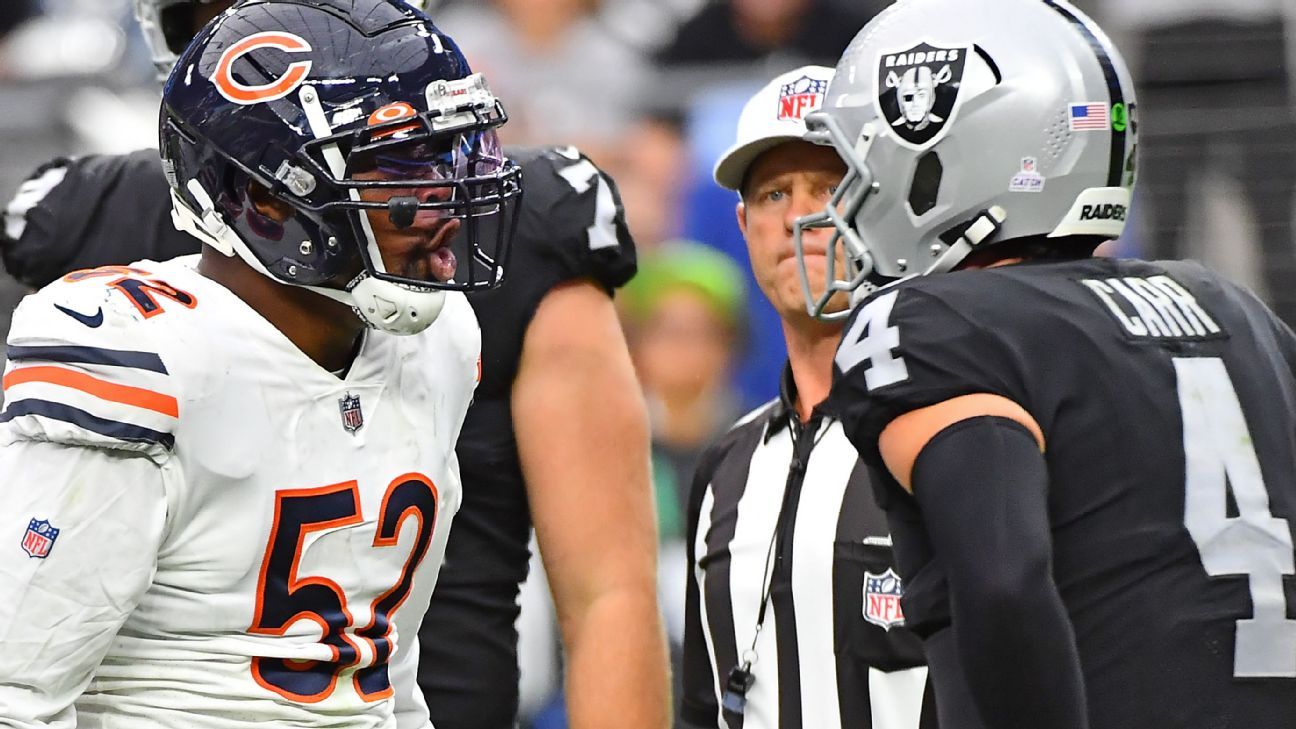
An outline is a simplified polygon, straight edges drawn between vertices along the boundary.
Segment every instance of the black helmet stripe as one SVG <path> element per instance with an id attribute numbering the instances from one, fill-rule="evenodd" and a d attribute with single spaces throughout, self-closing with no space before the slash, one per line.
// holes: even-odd
<path id="1" fill-rule="evenodd" d="M 1086 23 L 1072 11 L 1052 0 L 1044 0 L 1045 4 L 1052 8 L 1069 21 L 1085 37 L 1096 56 L 1102 70 L 1109 91 L 1111 108 L 1117 105 L 1125 106 L 1125 98 L 1117 71 L 1113 62 L 1103 43 Z M 1111 134 L 1111 147 L 1108 180 L 1108 187 L 1117 187 L 1121 185 L 1125 165 L 1126 127 L 1118 129 L 1113 125 L 1110 130 Z"/>

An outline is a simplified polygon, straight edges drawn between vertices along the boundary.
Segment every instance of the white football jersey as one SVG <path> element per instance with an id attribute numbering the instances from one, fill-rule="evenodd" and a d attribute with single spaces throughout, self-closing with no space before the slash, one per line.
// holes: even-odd
<path id="1" fill-rule="evenodd" d="M 480 333 L 464 295 L 451 292 L 437 321 L 420 335 L 402 337 L 369 331 L 350 370 L 342 378 L 321 368 L 233 293 L 195 271 L 196 257 L 74 273 L 24 300 L 14 317 L 9 341 L 0 445 L 0 684 L 0 725 L 212 729 L 270 726 L 407 729 L 428 726 L 427 712 L 415 683 L 417 629 L 430 597 L 461 491 L 454 447 L 479 374 Z"/>

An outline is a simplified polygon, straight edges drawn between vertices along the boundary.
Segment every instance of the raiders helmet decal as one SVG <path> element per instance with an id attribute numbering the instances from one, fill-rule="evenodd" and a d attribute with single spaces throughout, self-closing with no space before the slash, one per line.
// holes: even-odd
<path id="1" fill-rule="evenodd" d="M 922 148 L 935 144 L 957 112 L 960 88 L 969 47 L 941 48 L 924 42 L 906 50 L 880 54 L 878 60 L 877 106 L 903 145 Z"/>

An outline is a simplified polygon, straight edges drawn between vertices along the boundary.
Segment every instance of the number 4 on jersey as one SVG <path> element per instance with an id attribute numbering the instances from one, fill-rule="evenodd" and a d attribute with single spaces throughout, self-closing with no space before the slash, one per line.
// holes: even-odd
<path id="1" fill-rule="evenodd" d="M 1248 578 L 1253 606 L 1253 617 L 1236 621 L 1234 676 L 1296 678 L 1296 620 L 1288 619 L 1283 577 L 1296 573 L 1293 540 L 1288 521 L 1271 515 L 1270 499 L 1247 424 L 1230 376 L 1220 358 L 1175 358 L 1186 461 L 1185 526 L 1197 546 L 1206 573 L 1213 577 L 1244 575 Z M 1235 517 L 1227 517 L 1227 490 L 1231 486 L 1239 514 Z"/>
<path id="2" fill-rule="evenodd" d="M 871 300 L 857 313 L 853 322 L 844 336 L 835 358 L 836 364 L 844 375 L 863 362 L 869 362 L 869 366 L 864 372 L 866 384 L 870 391 L 906 380 L 909 376 L 904 358 L 895 356 L 894 351 L 899 345 L 899 328 L 890 324 L 890 319 L 899 291 L 894 291 Z"/>

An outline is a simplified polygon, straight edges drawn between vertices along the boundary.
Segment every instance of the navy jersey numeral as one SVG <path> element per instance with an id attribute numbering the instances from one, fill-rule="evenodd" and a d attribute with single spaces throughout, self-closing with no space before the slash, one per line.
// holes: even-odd
<path id="1" fill-rule="evenodd" d="M 178 303 L 189 309 L 195 308 L 198 302 L 195 296 L 188 292 L 174 287 L 159 279 L 153 277 L 149 271 L 125 266 L 106 266 L 97 268 L 75 271 L 64 276 L 63 281 L 72 283 L 108 277 L 116 278 L 107 285 L 122 293 L 146 319 L 166 312 L 157 298 L 161 297 Z"/>
<path id="2" fill-rule="evenodd" d="M 372 607 L 373 618 L 369 625 L 356 632 L 374 646 L 375 663 L 357 672 L 354 679 L 357 692 L 367 700 L 376 700 L 392 694 L 387 665 L 391 656 L 391 617 L 404 601 L 411 590 L 414 571 L 424 557 L 430 544 L 433 526 L 437 515 L 438 496 L 435 487 L 427 478 L 417 474 L 409 474 L 394 481 L 384 500 L 374 543 L 375 547 L 395 547 L 400 530 L 407 517 L 416 520 L 418 527 L 416 542 L 406 561 L 398 581 L 389 591 L 375 600 Z"/>
<path id="3" fill-rule="evenodd" d="M 298 574 L 303 546 L 311 533 L 362 523 L 358 484 L 351 481 L 318 488 L 280 491 L 276 494 L 275 518 L 260 572 L 254 618 L 249 633 L 282 637 L 299 620 L 310 620 L 321 626 L 321 643 L 331 648 L 331 658 L 326 661 L 259 656 L 252 659 L 251 668 L 256 683 L 294 702 L 313 703 L 331 697 L 343 669 L 356 668 L 353 680 L 358 693 L 367 701 L 377 701 L 393 694 L 386 667 L 393 653 L 390 638 L 392 616 L 409 594 L 415 572 L 430 544 L 437 512 L 437 490 L 430 480 L 420 474 L 406 474 L 392 481 L 385 494 L 373 547 L 395 547 L 402 524 L 410 517 L 418 524 L 415 542 L 396 583 L 373 602 L 371 623 L 357 630 L 343 587 L 324 576 L 306 576 Z M 366 641 L 373 649 L 362 667 L 357 641 Z"/>

